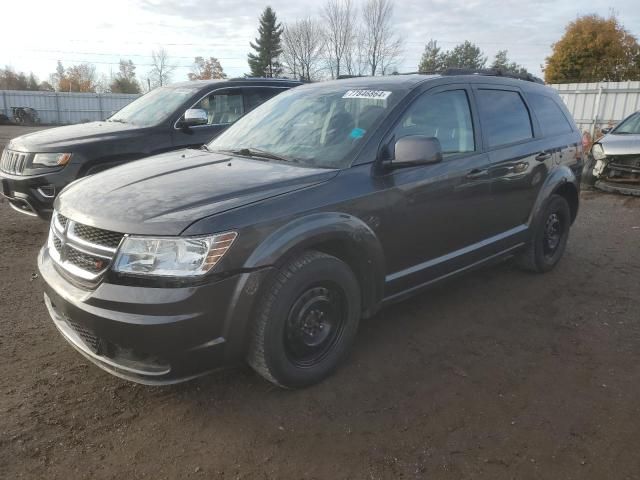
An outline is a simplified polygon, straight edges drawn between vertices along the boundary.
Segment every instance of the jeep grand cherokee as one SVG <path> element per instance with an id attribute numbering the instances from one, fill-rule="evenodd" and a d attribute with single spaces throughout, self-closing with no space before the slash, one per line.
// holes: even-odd
<path id="1" fill-rule="evenodd" d="M 47 245 L 40 251 L 38 265 L 46 286 L 45 301 L 52 319 L 64 338 L 89 360 L 115 375 L 149 384 L 177 382 L 244 359 L 264 378 L 283 387 L 300 387 L 320 381 L 338 366 L 354 340 L 360 319 L 374 314 L 379 308 L 451 276 L 507 256 L 516 256 L 520 265 L 535 272 L 547 272 L 561 259 L 578 207 L 579 177 L 583 162 L 581 136 L 555 91 L 534 82 L 487 75 L 411 75 L 340 80 L 307 85 L 282 93 L 251 112 L 202 149 L 168 153 L 119 167 L 78 181 L 57 197 Z"/>
<path id="2" fill-rule="evenodd" d="M 163 152 L 192 146 L 199 147 L 210 140 L 247 112 L 266 100 L 287 89 L 299 85 L 301 82 L 279 79 L 231 79 L 182 82 L 156 89 L 136 99 L 105 121 L 59 127 L 20 136 L 9 143 L 0 158 L 0 192 L 8 199 L 10 206 L 21 213 L 49 218 L 55 197 L 65 186 L 76 179 L 134 160 Z"/>

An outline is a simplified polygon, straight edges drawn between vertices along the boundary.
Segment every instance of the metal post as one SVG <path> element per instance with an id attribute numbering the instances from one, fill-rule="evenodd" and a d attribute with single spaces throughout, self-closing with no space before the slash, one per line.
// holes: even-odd
<path id="1" fill-rule="evenodd" d="M 591 130 L 591 134 L 592 138 L 594 138 L 596 127 L 599 117 L 601 100 L 603 89 L 602 85 L 599 82 L 598 87 L 598 93 L 596 99 L 596 103 L 594 111 L 593 122 Z"/>
<path id="2" fill-rule="evenodd" d="M 61 121 L 61 117 L 60 104 L 59 99 L 58 92 L 54 92 L 55 104 L 56 108 L 57 122 L 59 124 L 63 123 Z"/>
<path id="3" fill-rule="evenodd" d="M 3 105 L 4 110 L 5 114 L 8 118 L 11 118 L 9 114 L 9 109 L 7 104 L 6 91 L 2 91 Z"/>
<path id="4" fill-rule="evenodd" d="M 98 102 L 99 106 L 100 116 L 99 120 L 101 121 L 105 119 L 105 117 L 103 107 L 103 101 L 102 94 L 99 93 L 97 94 L 98 98 Z"/>

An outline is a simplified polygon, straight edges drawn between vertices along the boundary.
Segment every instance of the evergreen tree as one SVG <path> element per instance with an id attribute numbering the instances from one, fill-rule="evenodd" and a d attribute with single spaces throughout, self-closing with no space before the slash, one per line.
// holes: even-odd
<path id="1" fill-rule="evenodd" d="M 443 57 L 444 68 L 455 68 L 476 70 L 485 68 L 487 59 L 483 54 L 482 50 L 478 46 L 466 40 L 464 43 L 458 45 L 452 50 L 445 53 Z"/>
<path id="2" fill-rule="evenodd" d="M 431 39 L 426 45 L 418 69 L 421 72 L 435 72 L 440 71 L 443 67 L 443 55 L 435 40 Z"/>
<path id="3" fill-rule="evenodd" d="M 508 54 L 507 50 L 501 50 L 497 52 L 497 53 L 491 66 L 491 69 L 495 70 L 499 70 L 506 73 L 524 75 L 528 74 L 526 68 L 514 62 L 510 62 L 507 55 Z"/>
<path id="4" fill-rule="evenodd" d="M 279 58 L 282 52 L 281 37 L 283 30 L 282 26 L 277 20 L 275 12 L 271 7 L 267 6 L 262 14 L 260 18 L 258 31 L 259 35 L 250 45 L 256 52 L 248 54 L 248 62 L 250 69 L 250 75 L 256 77 L 276 77 L 280 75 L 282 71 L 282 67 L 279 62 Z"/>

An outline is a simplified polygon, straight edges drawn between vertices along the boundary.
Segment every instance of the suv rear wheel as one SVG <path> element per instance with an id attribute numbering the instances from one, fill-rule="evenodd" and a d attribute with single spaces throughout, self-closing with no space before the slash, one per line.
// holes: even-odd
<path id="1" fill-rule="evenodd" d="M 360 288 L 353 271 L 341 259 L 316 251 L 308 251 L 295 258 L 282 267 L 268 287 L 258 308 L 251 335 L 247 362 L 264 378 L 282 387 L 291 388 L 302 387 L 319 382 L 335 370 L 353 342 L 360 318 Z"/>
<path id="2" fill-rule="evenodd" d="M 527 248 L 517 259 L 517 264 L 523 269 L 539 273 L 547 272 L 554 268 L 562 256 L 566 247 L 571 223 L 571 214 L 569 205 L 566 199 L 560 195 L 554 194 L 550 196 L 535 223 L 532 239 Z"/>

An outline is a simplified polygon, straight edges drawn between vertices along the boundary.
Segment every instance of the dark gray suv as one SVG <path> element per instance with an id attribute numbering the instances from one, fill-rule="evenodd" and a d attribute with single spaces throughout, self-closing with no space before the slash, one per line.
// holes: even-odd
<path id="1" fill-rule="evenodd" d="M 535 82 L 485 75 L 415 75 L 348 79 L 305 85 L 282 93 L 252 111 L 200 150 L 181 150 L 135 162 L 80 180 L 57 197 L 48 242 L 37 259 L 46 286 L 45 301 L 52 319 L 64 338 L 88 359 L 113 374 L 142 383 L 159 384 L 185 380 L 217 368 L 246 360 L 263 377 L 283 387 L 301 387 L 322 380 L 340 364 L 354 339 L 360 319 L 372 316 L 379 308 L 457 274 L 512 255 L 522 267 L 535 272 L 547 272 L 559 262 L 578 208 L 583 155 L 580 133 L 555 91 Z"/>

